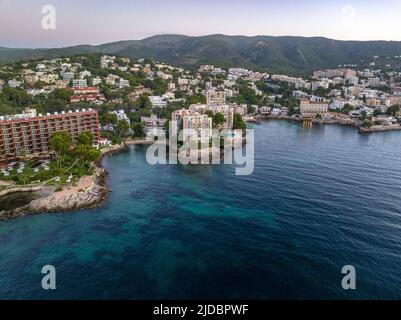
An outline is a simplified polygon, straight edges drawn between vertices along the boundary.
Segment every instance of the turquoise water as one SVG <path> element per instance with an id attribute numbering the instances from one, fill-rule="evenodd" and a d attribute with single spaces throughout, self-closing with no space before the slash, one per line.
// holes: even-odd
<path id="1" fill-rule="evenodd" d="M 110 173 L 108 182 L 112 191 L 106 204 L 102 208 L 62 214 L 28 216 L 0 223 L 0 299 L 96 299 L 222 298 L 277 299 L 343 299 L 400 298 L 401 274 L 401 131 L 360 136 L 355 129 L 337 126 L 318 126 L 306 131 L 299 124 L 272 120 L 255 127 L 255 170 L 252 176 L 235 176 L 233 166 L 151 166 L 146 163 L 144 146 L 133 146 L 126 152 L 106 157 L 103 163 Z M 57 290 L 50 292 L 41 289 L 41 267 L 47 264 L 55 265 L 57 272 Z M 357 271 L 357 291 L 341 290 L 341 267 L 354 264 Z"/>

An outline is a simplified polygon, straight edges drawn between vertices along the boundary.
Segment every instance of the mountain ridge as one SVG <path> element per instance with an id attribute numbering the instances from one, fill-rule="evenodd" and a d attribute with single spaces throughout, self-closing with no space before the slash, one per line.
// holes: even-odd
<path id="1" fill-rule="evenodd" d="M 221 34 L 216 34 L 204 36 L 189 36 L 178 34 L 165 34 L 153 36 L 139 40 L 124 40 L 96 45 L 79 45 L 56 48 L 14 48 L 0 47 L 0 62 L 5 63 L 26 60 L 45 58 L 53 58 L 78 54 L 100 53 L 139 58 L 153 58 L 169 63 L 186 67 L 196 67 L 202 64 L 215 64 L 224 67 L 239 66 L 272 72 L 293 73 L 306 73 L 322 68 L 336 67 L 341 64 L 358 64 L 362 60 L 374 56 L 401 56 L 401 41 L 393 41 L 377 40 L 373 41 L 343 40 L 336 40 L 323 37 L 277 36 L 229 36 Z"/>

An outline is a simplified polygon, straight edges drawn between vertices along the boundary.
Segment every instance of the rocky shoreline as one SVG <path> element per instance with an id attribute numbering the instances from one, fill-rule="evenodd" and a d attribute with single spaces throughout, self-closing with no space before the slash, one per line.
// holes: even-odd
<path id="1" fill-rule="evenodd" d="M 29 214 L 54 213 L 58 212 L 73 211 L 83 209 L 95 208 L 103 204 L 107 197 L 109 190 L 105 186 L 107 173 L 105 169 L 99 167 L 95 169 L 95 174 L 90 177 L 82 177 L 77 186 L 70 187 L 60 192 L 53 191 L 46 195 L 32 201 L 28 204 L 19 208 L 7 211 L 0 211 L 0 220 L 5 220 Z"/>
<path id="2" fill-rule="evenodd" d="M 62 191 L 57 192 L 54 187 L 33 186 L 25 187 L 20 186 L 7 190 L 3 190 L 4 194 L 0 194 L 0 196 L 4 196 L 8 194 L 22 192 L 42 192 L 38 199 L 32 200 L 29 204 L 15 209 L 0 211 L 0 220 L 5 220 L 22 216 L 28 214 L 57 213 L 71 211 L 77 211 L 83 209 L 90 209 L 99 207 L 104 204 L 110 191 L 106 185 L 108 172 L 102 166 L 101 162 L 104 156 L 118 153 L 126 149 L 128 145 L 146 145 L 151 144 L 155 141 L 143 140 L 128 140 L 123 144 L 113 146 L 103 150 L 100 158 L 96 164 L 95 173 L 91 176 L 82 177 L 76 186 L 65 187 Z M 225 154 L 220 150 L 222 156 Z"/>
<path id="3" fill-rule="evenodd" d="M 357 128 L 359 128 L 359 126 L 353 122 L 338 119 L 334 120 L 313 119 L 312 118 L 312 122 L 313 124 L 326 125 L 335 124 L 339 125 L 350 126 Z M 305 120 L 304 119 L 296 117 L 286 116 L 262 116 L 256 119 L 259 121 L 262 120 L 282 120 L 298 122 L 302 122 Z"/>
<path id="4" fill-rule="evenodd" d="M 352 121 L 343 120 L 339 119 L 329 120 L 318 119 L 314 119 L 311 121 L 313 124 L 326 125 L 340 125 L 352 127 L 358 129 L 358 132 L 362 134 L 370 134 L 378 132 L 401 131 L 401 125 L 393 126 L 395 125 L 389 126 L 375 126 L 368 128 L 361 126 L 361 123 L 358 124 Z M 263 120 L 285 120 L 289 121 L 302 122 L 304 119 L 287 116 L 262 116 L 257 118 L 258 121 Z"/>
<path id="5" fill-rule="evenodd" d="M 53 188 L 38 186 L 30 186 L 26 187 L 20 186 L 1 191 L 0 196 L 5 196 L 13 193 L 30 192 L 42 192 L 41 196 L 24 206 L 11 210 L 6 210 L 0 211 L 0 220 L 5 220 L 29 214 L 54 213 L 96 208 L 102 206 L 106 200 L 110 191 L 106 185 L 108 172 L 102 166 L 101 162 L 104 156 L 118 153 L 126 149 L 127 145 L 151 144 L 154 141 L 140 140 L 128 140 L 124 143 L 117 146 L 113 146 L 103 150 L 100 158 L 96 164 L 94 175 L 81 178 L 76 186 L 65 187 L 62 191 L 58 192 Z"/>
<path id="6" fill-rule="evenodd" d="M 360 133 L 364 133 L 369 134 L 379 132 L 399 131 L 401 130 L 401 126 L 384 126 L 386 127 L 380 126 L 373 127 L 369 128 L 360 127 L 359 130 Z"/>
<path id="7" fill-rule="evenodd" d="M 41 196 L 22 207 L 16 209 L 0 211 L 0 220 L 5 220 L 29 214 L 53 213 L 95 208 L 104 204 L 110 191 L 106 186 L 106 182 L 108 173 L 102 166 L 101 162 L 104 156 L 121 152 L 126 149 L 128 145 L 147 145 L 153 143 L 153 141 L 145 140 L 128 140 L 123 144 L 110 147 L 102 151 L 101 159 L 96 163 L 95 172 L 92 176 L 82 177 L 76 186 L 67 187 L 62 191 L 58 192 L 52 188 L 40 186 L 18 186 L 0 191 L 0 197 L 15 193 L 32 192 L 42 192 Z M 359 127 L 354 124 L 348 123 L 338 120 L 326 121 L 315 119 L 311 122 L 318 124 L 335 124 L 351 126 L 358 128 L 360 133 L 368 133 L 388 131 L 401 130 L 401 127 L 380 127 L 367 128 Z M 283 120 L 302 121 L 302 119 L 295 119 L 292 117 L 259 117 L 258 120 Z"/>

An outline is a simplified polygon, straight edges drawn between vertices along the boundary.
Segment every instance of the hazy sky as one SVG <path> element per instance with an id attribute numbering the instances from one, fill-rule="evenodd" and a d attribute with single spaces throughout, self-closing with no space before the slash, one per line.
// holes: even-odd
<path id="1" fill-rule="evenodd" d="M 203 35 L 220 33 L 231 35 L 284 35 L 321 36 L 344 40 L 401 40 L 401 0 L 280 0 L 196 0 L 129 0 L 44 0 L 0 0 L 0 46 L 17 47 L 56 47 L 81 44 L 97 44 L 119 40 L 138 39 L 157 34 L 175 33 L 190 35 Z M 53 5 L 56 10 L 56 30 L 46 30 L 42 29 L 42 9 L 43 5 Z"/>

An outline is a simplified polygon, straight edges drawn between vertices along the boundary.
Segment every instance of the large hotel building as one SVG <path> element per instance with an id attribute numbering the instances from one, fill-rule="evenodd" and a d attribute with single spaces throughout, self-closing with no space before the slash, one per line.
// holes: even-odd
<path id="1" fill-rule="evenodd" d="M 306 116 L 311 115 L 322 114 L 320 115 L 327 114 L 328 110 L 328 102 L 326 102 L 323 98 L 322 98 L 311 100 L 307 99 L 301 99 L 300 102 L 300 109 L 301 115 Z"/>
<path id="2" fill-rule="evenodd" d="M 90 109 L 86 110 L 84 109 L 80 110 L 43 115 L 37 115 L 35 109 L 27 109 L 25 113 L 18 115 L 0 117 L 0 163 L 5 163 L 18 159 L 23 153 L 28 154 L 34 154 L 49 151 L 49 139 L 55 132 L 66 131 L 70 133 L 74 142 L 75 142 L 81 132 L 91 132 L 97 142 L 100 137 L 98 111 Z"/>

